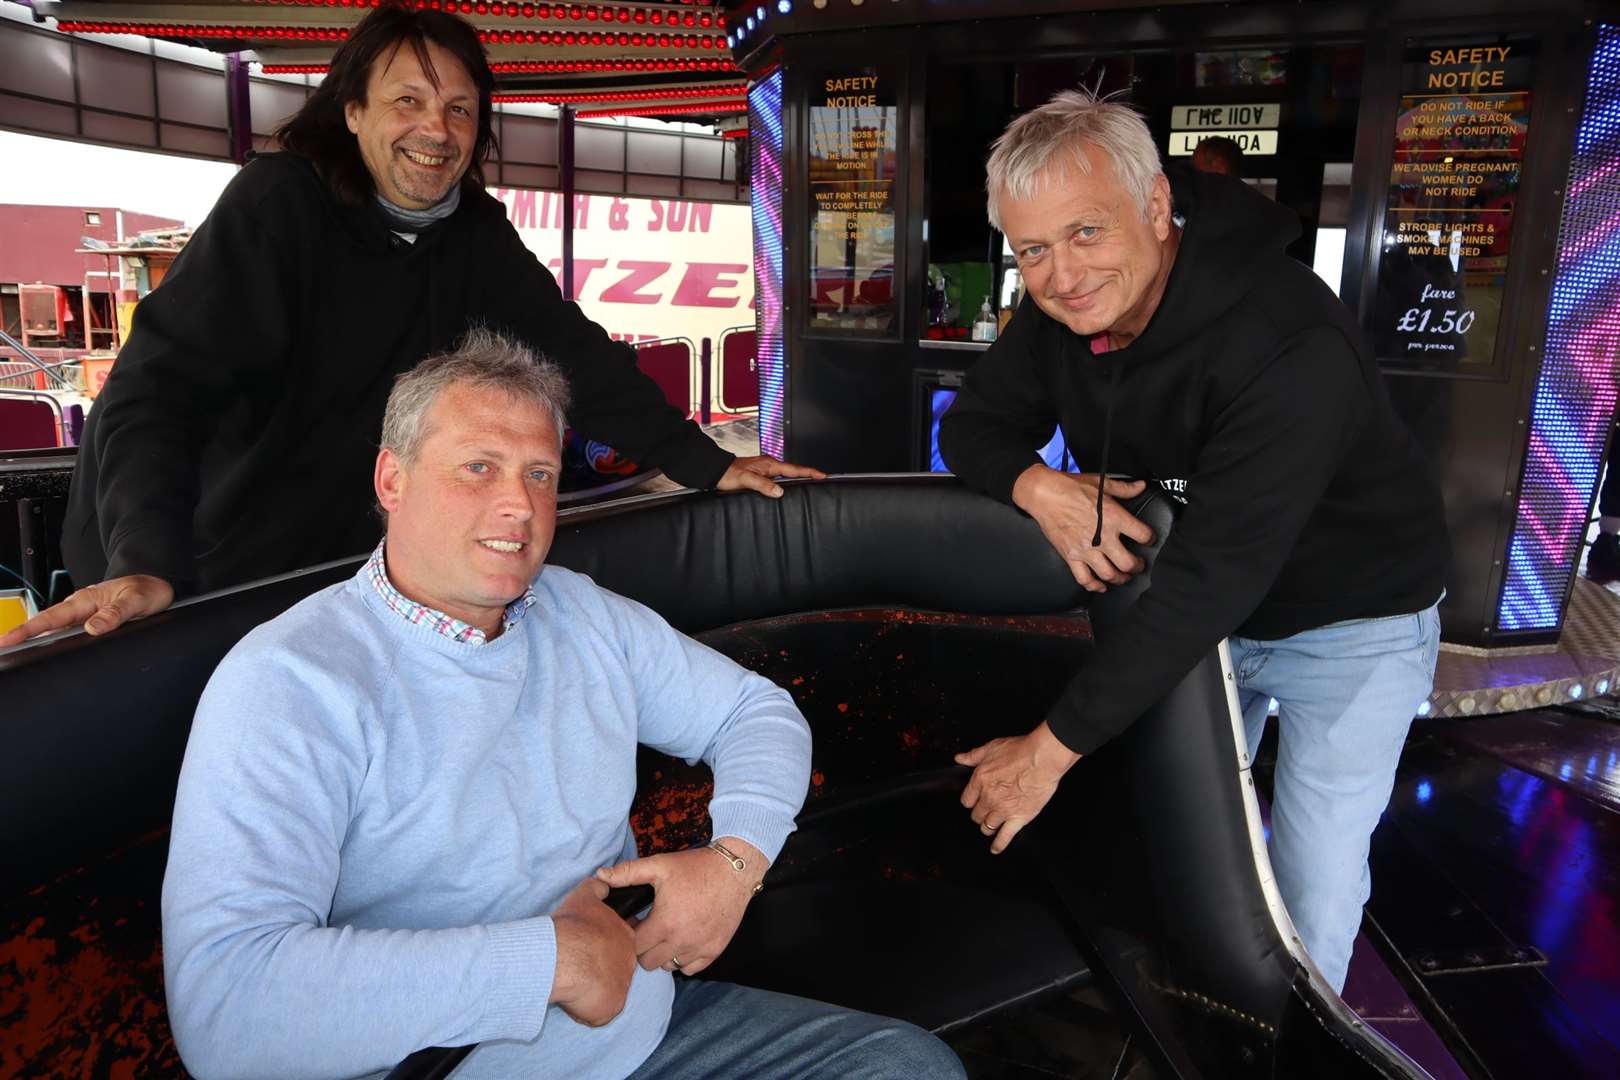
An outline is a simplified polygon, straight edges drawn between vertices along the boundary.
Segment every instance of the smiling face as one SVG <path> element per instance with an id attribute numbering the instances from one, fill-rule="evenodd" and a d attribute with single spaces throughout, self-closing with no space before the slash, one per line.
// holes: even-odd
<path id="1" fill-rule="evenodd" d="M 998 212 L 1027 288 L 1042 310 L 1077 334 L 1088 336 L 1108 331 L 1119 347 L 1142 333 L 1162 297 L 1175 250 L 1168 181 L 1160 174 L 1151 189 L 1146 221 L 1130 193 L 1117 178 L 1110 158 L 1088 146 L 1085 151 L 1092 168 L 1088 176 L 1061 154 L 1041 173 L 1035 194 L 1027 199 L 1013 199 L 1004 192 L 998 196 Z"/>
<path id="2" fill-rule="evenodd" d="M 381 53 L 371 67 L 364 103 L 352 101 L 345 106 L 347 128 L 356 136 L 362 157 L 379 193 L 390 202 L 407 209 L 425 209 L 443 200 L 468 169 L 478 132 L 479 92 L 467 70 L 451 53 L 431 42 L 425 43 L 432 70 L 425 70 L 414 49 L 402 41 Z"/>
<path id="3" fill-rule="evenodd" d="M 386 558 L 390 580 L 404 596 L 497 635 L 506 605 L 520 596 L 541 568 L 554 534 L 561 447 L 553 418 L 538 405 L 497 392 L 454 383 L 441 393 L 426 417 L 426 434 L 414 461 L 406 462 L 390 449 L 380 451 L 374 476 L 378 502 L 388 514 Z"/>

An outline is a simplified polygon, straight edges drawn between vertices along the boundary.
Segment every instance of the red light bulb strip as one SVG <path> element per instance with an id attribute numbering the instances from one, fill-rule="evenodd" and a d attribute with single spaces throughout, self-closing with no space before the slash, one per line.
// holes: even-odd
<path id="1" fill-rule="evenodd" d="M 630 106 L 606 109 L 580 110 L 576 115 L 581 118 L 621 116 L 652 116 L 694 114 L 708 115 L 742 113 L 748 110 L 748 101 L 739 99 L 706 103 Z"/>
<path id="2" fill-rule="evenodd" d="M 639 47 L 674 49 L 726 49 L 724 39 L 709 35 L 685 34 L 643 34 L 639 32 L 480 30 L 477 36 L 487 44 L 526 44 L 548 46 Z"/>
<path id="3" fill-rule="evenodd" d="M 440 10 L 463 15 L 492 15 L 498 17 L 629 24 L 690 28 L 725 27 L 724 14 L 707 10 L 681 12 L 656 9 L 559 3 L 507 2 L 484 0 L 413 0 L 417 9 Z M 382 0 L 250 0 L 254 3 L 287 6 L 342 8 L 373 8 L 379 6 Z M 711 0 L 700 0 L 705 7 Z"/>
<path id="4" fill-rule="evenodd" d="M 746 84 L 728 84 L 710 87 L 683 87 L 663 89 L 649 88 L 643 90 L 558 93 L 495 93 L 494 100 L 501 103 L 543 103 L 570 104 L 591 102 L 610 103 L 639 102 L 662 100 L 678 100 L 698 98 L 738 98 L 746 94 Z"/>
<path id="5" fill-rule="evenodd" d="M 317 28 L 167 24 L 146 24 L 60 20 L 57 29 L 70 33 L 130 34 L 151 37 L 177 37 L 245 40 L 271 40 L 317 42 L 342 42 L 350 33 L 349 28 Z"/>
<path id="6" fill-rule="evenodd" d="M 504 61 L 491 63 L 491 70 L 498 74 L 542 74 L 695 71 L 720 71 L 736 73 L 741 70 L 730 60 L 713 60 L 691 59 L 666 60 L 649 58 L 593 61 Z"/>
<path id="7" fill-rule="evenodd" d="M 341 27 L 235 26 L 196 24 L 103 22 L 60 20 L 57 28 L 68 33 L 132 34 L 153 37 L 182 37 L 206 39 L 341 42 L 349 36 L 350 29 Z M 724 39 L 710 35 L 650 34 L 615 32 L 504 31 L 484 30 L 477 35 L 485 44 L 508 44 L 549 46 L 634 47 L 726 50 Z"/>
<path id="8" fill-rule="evenodd" d="M 498 74 L 573 74 L 584 73 L 710 71 L 741 72 L 733 62 L 722 60 L 671 60 L 638 59 L 602 61 L 516 61 L 491 63 L 491 70 Z M 329 66 L 322 64 L 271 64 L 261 64 L 261 70 L 267 74 L 325 74 Z"/>

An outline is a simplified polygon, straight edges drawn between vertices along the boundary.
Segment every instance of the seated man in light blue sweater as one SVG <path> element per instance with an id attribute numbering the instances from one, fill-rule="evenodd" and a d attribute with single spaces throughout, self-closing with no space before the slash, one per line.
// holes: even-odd
<path id="1" fill-rule="evenodd" d="M 556 369 L 495 335 L 475 332 L 455 353 L 426 361 L 394 386 L 373 481 L 387 524 L 385 541 L 355 578 L 316 594 L 247 636 L 221 663 L 200 702 L 180 781 L 162 907 L 169 1016 L 182 1059 L 198 1077 L 349 1077 L 380 1073 L 422 1046 L 480 1044 L 455 1075 L 462 1078 L 961 1077 L 961 1066 L 943 1043 L 911 1025 L 791 997 L 671 975 L 698 972 L 726 948 L 761 877 L 790 832 L 807 787 L 811 744 L 807 725 L 783 690 L 674 631 L 653 612 L 544 561 L 553 535 L 565 387 Z M 638 742 L 713 767 L 713 846 L 638 860 L 629 821 Z M 653 884 L 651 913 L 632 926 L 602 903 L 610 885 Z"/>

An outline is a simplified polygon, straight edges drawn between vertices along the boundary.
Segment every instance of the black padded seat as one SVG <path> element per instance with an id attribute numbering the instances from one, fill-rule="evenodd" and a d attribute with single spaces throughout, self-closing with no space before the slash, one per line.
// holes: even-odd
<path id="1" fill-rule="evenodd" d="M 820 812 L 790 840 L 770 887 L 754 900 L 728 951 L 702 975 L 905 1019 L 933 1031 L 945 1032 L 1056 990 L 1090 980 L 1090 971 L 1039 867 L 1013 852 L 995 857 L 956 799 L 967 776 L 966 769 L 924 775 L 918 785 L 896 784 L 880 799 L 855 798 Z M 799 863 L 812 863 L 814 873 L 798 871 Z"/>
<path id="2" fill-rule="evenodd" d="M 953 754 L 998 736 L 1030 728 L 1091 650 L 1090 622 L 1078 613 L 1014 617 L 887 607 L 805 612 L 750 621 L 702 632 L 699 639 L 791 691 L 814 731 L 816 778 L 796 830 L 767 878 L 768 889 L 752 902 L 734 943 L 706 975 L 902 1018 L 934 1030 L 946 1031 L 1091 977 L 1042 865 L 1023 857 L 1021 847 L 997 857 L 958 801 L 972 770 L 952 764 Z M 667 780 L 695 778 L 667 758 L 657 768 Z M 707 822 L 689 822 L 688 844 L 707 840 Z"/>
<path id="3" fill-rule="evenodd" d="M 946 1032 L 1040 996 L 1091 979 L 1071 933 L 1061 925 L 1049 903 L 956 886 L 947 881 L 882 881 L 874 883 L 810 882 L 773 889 L 748 916 L 728 950 L 703 976 L 821 1000 L 904 1019 L 935 1032 Z"/>
<path id="4" fill-rule="evenodd" d="M 1077 638 L 1061 624 L 1084 601 L 1100 639 L 1148 584 L 1152 568 L 1129 586 L 1087 598 L 1031 520 L 942 477 L 876 477 L 789 484 L 782 500 L 693 492 L 562 514 L 550 559 L 648 605 L 691 634 L 733 633 L 734 655 L 792 689 L 813 726 L 819 781 L 770 882 L 715 975 L 831 998 L 947 1028 L 1083 975 L 1086 959 L 1167 1077 L 1422 1077 L 1421 1071 L 1351 1015 L 1304 961 L 1271 889 L 1247 763 L 1236 741 L 1226 648 L 1215 649 L 1124 737 L 1082 761 L 1038 822 L 1005 855 L 993 858 L 958 804 L 949 750 L 1029 728 L 1054 695 L 1039 679 L 1066 675 Z M 9 823 L 0 859 L 14 946 L 50 960 L 19 993 L 12 1027 L 82 1047 L 150 1046 L 143 1059 L 85 1060 L 81 1073 L 167 1074 L 171 1057 L 154 939 L 81 941 L 82 932 L 121 890 L 142 913 L 112 926 L 155 925 L 155 879 L 191 714 L 214 664 L 246 632 L 316 589 L 353 573 L 350 561 L 196 600 L 96 641 L 78 633 L 0 653 L 0 701 L 8 753 L 0 756 L 0 819 Z M 857 649 L 842 634 L 866 616 L 827 612 L 844 606 L 901 612 L 886 625 L 939 627 L 938 641 L 902 652 L 882 632 Z M 1016 626 L 1024 652 L 989 677 L 963 671 L 976 633 Z M 662 839 L 677 846 L 705 836 L 700 782 L 664 774 L 682 785 L 679 824 Z M 1168 499 L 1155 491 L 1129 504 L 1164 539 L 1172 520 Z M 399 1076 L 441 1077 L 459 1052 L 426 1050 Z M 857 667 L 864 699 L 829 689 L 829 673 Z M 73 942 L 96 951 L 96 976 L 86 975 Z M 895 686 L 909 683 L 927 694 L 896 700 Z M 1026 695 L 1015 707 L 993 699 L 1006 690 Z M 33 1059 L 18 1066 L 33 1075 L 50 1063 Z M 948 676 L 925 686 L 918 673 Z"/>

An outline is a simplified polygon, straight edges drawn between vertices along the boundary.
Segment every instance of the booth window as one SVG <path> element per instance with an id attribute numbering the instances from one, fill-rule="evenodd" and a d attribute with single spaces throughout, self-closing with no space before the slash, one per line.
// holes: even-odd
<path id="1" fill-rule="evenodd" d="M 892 336 L 897 326 L 895 295 L 896 187 L 898 173 L 899 115 L 892 77 L 874 66 L 826 70 L 812 78 L 809 111 L 810 253 L 808 316 L 810 331 L 848 331 L 870 335 Z"/>

